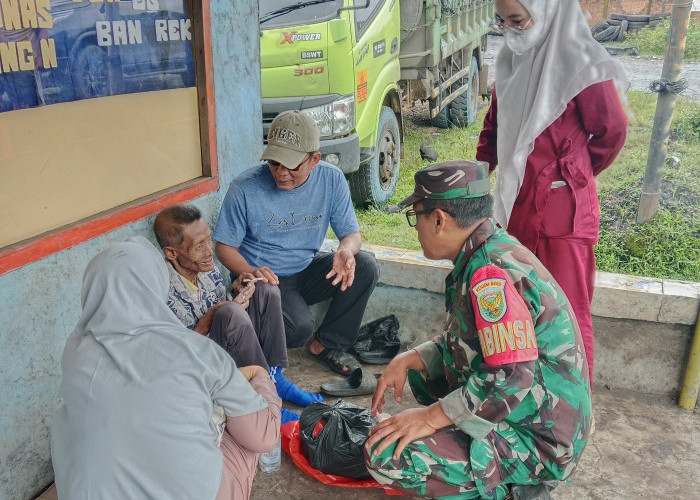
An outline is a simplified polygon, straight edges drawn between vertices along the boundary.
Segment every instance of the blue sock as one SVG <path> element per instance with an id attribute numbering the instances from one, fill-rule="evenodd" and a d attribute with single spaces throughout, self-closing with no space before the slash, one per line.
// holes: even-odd
<path id="1" fill-rule="evenodd" d="M 275 384 L 277 392 L 280 398 L 286 401 L 302 407 L 305 407 L 315 402 L 323 402 L 323 397 L 319 394 L 311 393 L 298 388 L 284 377 L 283 372 L 281 367 L 270 367 L 270 375 Z"/>
<path id="2" fill-rule="evenodd" d="M 281 424 L 284 424 L 290 422 L 297 421 L 300 419 L 300 415 L 284 408 L 282 408 L 281 411 Z"/>

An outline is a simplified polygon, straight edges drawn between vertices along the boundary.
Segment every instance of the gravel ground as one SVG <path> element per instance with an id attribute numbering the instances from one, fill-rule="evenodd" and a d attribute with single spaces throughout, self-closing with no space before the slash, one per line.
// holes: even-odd
<path id="1" fill-rule="evenodd" d="M 652 81 L 660 78 L 662 73 L 663 59 L 637 56 L 613 56 L 622 64 L 626 71 L 631 84 L 631 90 L 645 91 L 649 89 L 649 85 Z M 681 77 L 686 79 L 689 85 L 687 89 L 680 95 L 700 104 L 700 62 L 684 62 L 681 72 Z M 503 42 L 503 36 L 490 36 L 487 45 L 487 50 L 484 54 L 484 62 L 489 65 L 489 83 L 493 83 L 495 67 L 495 58 Z"/>

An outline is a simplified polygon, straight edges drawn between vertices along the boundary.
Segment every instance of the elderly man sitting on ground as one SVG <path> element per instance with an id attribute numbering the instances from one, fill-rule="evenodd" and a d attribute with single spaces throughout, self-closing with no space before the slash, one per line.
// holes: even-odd
<path id="1" fill-rule="evenodd" d="M 277 388 L 278 395 L 284 400 L 304 407 L 313 402 L 322 402 L 322 396 L 301 390 L 284 378 L 282 369 L 289 366 L 287 354 L 279 288 L 253 281 L 255 277 L 249 273 L 242 273 L 233 284 L 233 300 L 227 291 L 221 274 L 215 265 L 211 230 L 197 207 L 186 205 L 175 205 L 165 209 L 158 214 L 153 225 L 156 237 L 168 262 L 170 281 L 168 305 L 185 326 L 213 340 L 227 351 L 239 366 L 258 365 L 267 368 Z M 283 422 L 299 419 L 299 415 L 283 408 L 282 412 Z"/>

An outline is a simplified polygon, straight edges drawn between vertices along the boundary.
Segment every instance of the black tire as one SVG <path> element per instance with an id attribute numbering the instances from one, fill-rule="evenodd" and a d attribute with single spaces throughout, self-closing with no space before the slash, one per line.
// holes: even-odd
<path id="1" fill-rule="evenodd" d="M 620 30 L 616 37 L 615 41 L 621 42 L 625 40 L 628 29 L 628 21 L 624 20 L 623 19 L 620 26 Z"/>
<path id="2" fill-rule="evenodd" d="M 619 26 L 610 26 L 609 28 L 599 33 L 595 36 L 594 35 L 595 40 L 596 40 L 601 43 L 609 41 L 617 29 L 619 29 Z"/>
<path id="3" fill-rule="evenodd" d="M 621 21 L 626 20 L 629 22 L 643 22 L 648 23 L 650 19 L 650 15 L 644 15 L 622 14 L 611 14 L 611 19 L 615 20 L 619 20 Z"/>
<path id="4" fill-rule="evenodd" d="M 591 29 L 591 34 L 595 36 L 597 34 L 603 31 L 609 27 L 610 26 L 608 22 L 606 20 L 602 20 L 595 24 Z"/>
<path id="5" fill-rule="evenodd" d="M 449 105 L 442 108 L 437 115 L 431 118 L 431 124 L 436 127 L 445 129 L 450 128 L 451 124 L 449 114 Z M 431 112 L 435 107 L 435 102 L 433 99 L 429 99 L 429 108 Z"/>
<path id="6" fill-rule="evenodd" d="M 395 114 L 391 108 L 383 106 L 379 115 L 377 140 L 374 158 L 371 162 L 360 166 L 359 170 L 348 176 L 349 185 L 353 202 L 360 207 L 369 203 L 378 207 L 385 205 L 394 194 L 400 171 L 400 154 L 401 142 L 399 123 Z"/>
<path id="7" fill-rule="evenodd" d="M 614 33 L 610 36 L 609 41 L 616 41 L 620 35 L 621 31 L 621 26 L 616 26 L 615 29 Z"/>
<path id="8" fill-rule="evenodd" d="M 628 31 L 638 31 L 642 29 L 647 26 L 648 26 L 649 22 L 634 22 L 630 21 L 629 24 Z"/>
<path id="9" fill-rule="evenodd" d="M 610 26 L 618 26 L 621 24 L 621 20 L 617 19 L 611 19 L 607 21 Z"/>
<path id="10" fill-rule="evenodd" d="M 95 45 L 87 45 L 79 51 L 74 60 L 74 64 L 72 69 L 73 73 L 74 87 L 77 97 L 81 99 L 99 97 L 110 95 L 110 91 L 108 73 L 108 64 L 107 53 L 101 48 Z"/>
<path id="11" fill-rule="evenodd" d="M 466 92 L 456 97 L 450 105 L 449 113 L 452 124 L 457 127 L 465 127 L 471 125 L 475 121 L 478 109 L 479 97 L 479 75 L 478 64 L 476 58 L 472 57 L 470 65 L 470 71 L 468 77 L 468 86 Z"/>
<path id="12" fill-rule="evenodd" d="M 658 14 L 651 14 L 649 17 L 649 21 L 650 23 L 656 21 L 664 20 L 670 17 L 670 13 L 660 13 Z"/>

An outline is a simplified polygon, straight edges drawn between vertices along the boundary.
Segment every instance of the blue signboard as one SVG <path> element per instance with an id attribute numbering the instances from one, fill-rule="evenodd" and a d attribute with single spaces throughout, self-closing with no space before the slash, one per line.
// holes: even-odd
<path id="1" fill-rule="evenodd" d="M 192 25 L 184 9 L 184 0 L 0 0 L 0 112 L 105 96 L 194 86 L 195 81 L 191 44 Z"/>

